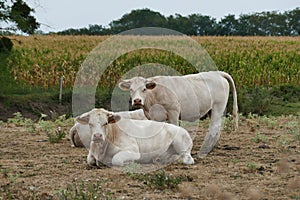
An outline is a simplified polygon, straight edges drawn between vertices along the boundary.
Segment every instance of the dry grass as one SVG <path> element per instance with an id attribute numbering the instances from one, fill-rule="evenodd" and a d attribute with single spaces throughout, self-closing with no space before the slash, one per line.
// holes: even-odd
<path id="1" fill-rule="evenodd" d="M 195 159 L 195 165 L 188 166 L 177 163 L 172 164 L 164 168 L 167 177 L 190 177 L 185 179 L 174 188 L 165 187 L 160 189 L 151 184 L 142 176 L 126 174 L 123 170 L 104 167 L 98 168 L 88 168 L 86 161 L 87 150 L 82 148 L 72 148 L 68 139 L 64 139 L 58 143 L 50 144 L 47 140 L 47 133 L 42 131 L 36 132 L 28 132 L 26 128 L 4 123 L 1 126 L 0 135 L 2 139 L 0 153 L 0 198 L 7 199 L 26 199 L 30 198 L 39 199 L 61 199 L 63 195 L 72 199 L 80 199 L 80 195 L 85 195 L 89 198 L 93 195 L 100 198 L 113 199 L 213 199 L 237 199 L 241 200 L 258 199 L 299 199 L 300 187 L 299 171 L 300 167 L 300 158 L 299 154 L 300 142 L 287 131 L 290 127 L 285 122 L 299 121 L 299 116 L 271 117 L 276 123 L 276 127 L 267 126 L 261 117 L 241 118 L 239 131 L 235 133 L 228 131 L 222 133 L 218 147 L 203 160 L 197 159 L 196 155 L 200 148 L 204 135 L 206 121 L 202 122 L 196 134 L 192 155 Z M 267 137 L 264 143 L 270 148 L 264 148 L 260 142 L 254 142 L 253 138 L 257 136 L 252 130 L 253 126 Z M 282 144 L 281 140 L 289 138 L 289 143 Z M 152 172 L 153 177 L 159 172 Z"/>

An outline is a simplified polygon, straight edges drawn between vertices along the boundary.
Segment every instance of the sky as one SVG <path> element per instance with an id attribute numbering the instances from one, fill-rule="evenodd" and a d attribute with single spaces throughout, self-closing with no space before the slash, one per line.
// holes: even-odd
<path id="1" fill-rule="evenodd" d="M 190 14 L 200 14 L 210 16 L 219 20 L 223 17 L 229 14 L 233 14 L 237 17 L 242 14 L 250 14 L 255 12 L 270 11 L 278 11 L 282 12 L 292 10 L 300 6 L 300 0 L 112 0 L 108 1 L 98 0 L 25 0 L 35 11 L 34 15 L 41 24 L 40 30 L 44 32 L 55 32 L 71 28 L 80 28 L 87 27 L 91 24 L 96 24 L 106 26 L 112 21 L 119 19 L 125 14 L 130 12 L 135 9 L 149 8 L 150 9 L 158 12 L 165 16 L 173 15 L 177 13 L 186 16 Z"/>

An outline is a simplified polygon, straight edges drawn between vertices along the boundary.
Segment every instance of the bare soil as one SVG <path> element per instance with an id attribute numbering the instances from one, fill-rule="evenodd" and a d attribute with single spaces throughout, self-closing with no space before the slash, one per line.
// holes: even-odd
<path id="1" fill-rule="evenodd" d="M 229 129 L 223 130 L 218 146 L 205 159 L 198 159 L 197 155 L 207 129 L 207 121 L 203 122 L 203 126 L 198 129 L 194 142 L 194 147 L 192 153 L 196 163 L 189 166 L 178 163 L 171 164 L 158 171 L 149 172 L 149 175 L 159 174 L 163 170 L 169 177 L 186 177 L 173 187 L 156 187 L 155 182 L 150 184 L 142 175 L 125 173 L 124 169 L 117 169 L 107 167 L 95 168 L 88 167 L 86 160 L 87 150 L 83 148 L 72 148 L 67 137 L 57 143 L 51 144 L 45 132 L 28 132 L 25 128 L 5 123 L 0 126 L 0 173 L 0 199 L 99 199 L 254 199 L 300 199 L 300 149 L 299 116 L 296 117 L 280 117 L 262 120 L 261 118 L 241 118 L 239 131 L 234 132 Z M 65 127 L 66 130 L 71 127 Z"/>

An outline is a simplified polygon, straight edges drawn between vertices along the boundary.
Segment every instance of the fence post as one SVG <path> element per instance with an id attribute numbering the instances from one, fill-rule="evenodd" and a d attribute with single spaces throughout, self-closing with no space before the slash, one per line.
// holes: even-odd
<path id="1" fill-rule="evenodd" d="M 59 88 L 60 86 L 59 91 L 59 102 L 61 105 L 62 99 L 62 89 L 64 76 L 61 76 L 60 79 L 60 83 Z"/>

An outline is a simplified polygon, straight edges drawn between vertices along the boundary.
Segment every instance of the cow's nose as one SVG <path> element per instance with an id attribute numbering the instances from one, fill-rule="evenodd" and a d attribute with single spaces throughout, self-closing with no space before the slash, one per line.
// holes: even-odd
<path id="1" fill-rule="evenodd" d="M 102 134 L 100 133 L 96 133 L 93 135 L 93 139 L 94 141 L 98 141 L 98 142 L 102 140 L 104 140 L 104 138 Z"/>
<path id="2" fill-rule="evenodd" d="M 134 99 L 134 104 L 137 105 L 141 105 L 142 101 L 141 99 L 137 98 L 138 99 Z"/>

